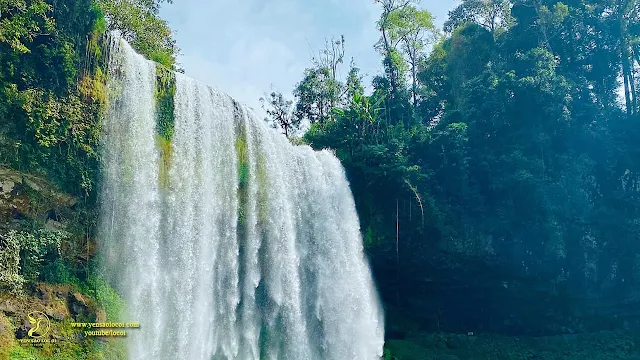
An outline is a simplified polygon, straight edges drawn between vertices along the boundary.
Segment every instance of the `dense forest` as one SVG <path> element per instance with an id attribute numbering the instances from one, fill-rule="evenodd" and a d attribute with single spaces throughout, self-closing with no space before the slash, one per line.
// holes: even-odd
<path id="1" fill-rule="evenodd" d="M 372 93 L 366 94 L 354 59 L 345 80 L 337 78 L 337 68 L 343 66 L 345 39 L 332 40 L 313 62 L 293 91 L 294 101 L 274 92 L 265 104 L 270 119 L 287 134 L 295 134 L 295 128 L 306 121 L 311 125 L 301 140 L 317 149 L 332 148 L 345 166 L 356 201 L 368 253 L 385 303 L 421 320 L 434 330 L 461 331 L 481 330 L 533 335 L 570 333 L 640 324 L 640 233 L 638 193 L 639 80 L 640 52 L 640 4 L 636 1 L 464 1 L 450 13 L 442 31 L 435 28 L 431 14 L 412 1 L 378 0 L 382 12 L 377 24 L 381 39 L 376 45 L 385 72 L 373 78 Z"/>
<path id="2" fill-rule="evenodd" d="M 640 102 L 640 0 L 462 0 L 440 30 L 436 27 L 428 6 L 412 0 L 375 0 L 380 7 L 378 51 L 383 72 L 374 77 L 368 94 L 355 60 L 344 59 L 349 39 L 333 37 L 306 69 L 289 100 L 277 91 L 262 99 L 269 121 L 294 143 L 333 150 L 345 168 L 356 203 L 366 252 L 386 311 L 387 339 L 402 341 L 412 333 L 494 333 L 512 336 L 552 336 L 612 330 L 640 331 Z M 0 0 L 0 176 L 0 298 L 57 292 L 37 284 L 65 284 L 88 297 L 86 316 L 97 318 L 95 306 L 106 308 L 106 318 L 114 318 L 122 305 L 117 295 L 102 279 L 94 264 L 101 117 L 110 91 L 105 84 L 106 30 L 117 30 L 140 53 L 172 70 L 182 71 L 175 59 L 179 51 L 168 24 L 157 16 L 162 0 Z M 97 342 L 71 348 L 57 347 L 54 359 L 101 358 L 102 351 L 117 359 L 117 351 Z M 40 359 L 40 353 L 26 351 L 0 332 L 0 359 Z M 51 202 L 36 191 L 50 186 L 71 196 L 75 200 Z M 10 326 L 11 310 L 0 303 L 0 330 Z M 630 346 L 626 339 L 597 337 L 619 350 Z M 386 358 L 414 359 L 389 351 Z M 48 185 L 40 184 L 28 176 L 46 179 Z M 14 171 L 9 191 L 7 169 Z M 495 359 L 511 358 L 505 353 Z"/>

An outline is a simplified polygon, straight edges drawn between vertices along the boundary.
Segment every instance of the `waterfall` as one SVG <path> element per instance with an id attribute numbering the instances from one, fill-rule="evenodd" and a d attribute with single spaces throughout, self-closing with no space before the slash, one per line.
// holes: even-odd
<path id="1" fill-rule="evenodd" d="M 260 360 L 264 359 L 307 360 L 365 360 L 381 358 L 383 343 L 383 315 L 365 256 L 355 206 L 343 168 L 334 155 L 326 151 L 315 152 L 309 146 L 295 146 L 230 97 L 181 74 L 169 71 L 135 53 L 124 40 L 113 35 L 109 42 L 109 102 L 104 121 L 100 229 L 102 264 L 127 305 L 121 321 L 139 321 L 140 329 L 127 329 L 128 359 L 143 360 Z"/>

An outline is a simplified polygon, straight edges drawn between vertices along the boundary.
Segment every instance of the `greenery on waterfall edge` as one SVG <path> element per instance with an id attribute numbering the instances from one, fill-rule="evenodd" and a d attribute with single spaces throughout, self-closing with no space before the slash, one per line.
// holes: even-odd
<path id="1" fill-rule="evenodd" d="M 409 2 L 378 0 L 383 9 L 378 26 L 382 38 L 377 45 L 385 72 L 373 78 L 373 93 L 366 94 L 354 61 L 345 80 L 337 75 L 345 57 L 345 39 L 332 40 L 314 61 L 294 90 L 295 103 L 274 92 L 265 103 L 270 120 L 297 142 L 334 150 L 345 167 L 356 201 L 366 246 L 385 305 L 420 314 L 420 325 L 406 324 L 401 315 L 391 317 L 405 335 L 388 341 L 384 359 L 524 359 L 587 358 L 597 352 L 600 359 L 624 359 L 639 343 L 625 333 L 601 333 L 582 342 L 571 340 L 552 348 L 516 342 L 510 337 L 479 335 L 477 341 L 444 333 L 461 330 L 441 316 L 444 304 L 415 295 L 412 290 L 436 283 L 457 283 L 461 275 L 492 265 L 504 277 L 498 285 L 517 284 L 525 276 L 554 280 L 554 290 L 566 294 L 590 293 L 600 286 L 624 300 L 629 296 L 618 278 L 607 282 L 586 282 L 572 274 L 591 271 L 594 256 L 617 260 L 616 268 L 629 275 L 627 282 L 638 282 L 640 247 L 633 241 L 640 233 L 637 222 L 638 105 L 632 101 L 640 79 L 628 68 L 639 62 L 638 1 L 629 1 L 624 9 L 614 1 L 541 1 L 531 6 L 525 1 L 465 1 L 449 15 L 445 34 L 437 33 L 429 13 Z M 118 29 L 137 51 L 165 66 L 158 68 L 158 141 L 165 163 L 170 164 L 175 77 L 165 69 L 179 70 L 175 60 L 178 50 L 166 23 L 158 17 L 158 0 L 0 0 L 0 165 L 41 176 L 78 198 L 76 225 L 64 232 L 46 230 L 42 219 L 21 222 L 17 230 L 1 224 L 2 240 L 15 245 L 0 255 L 12 259 L 10 290 L 28 294 L 36 282 L 65 283 L 98 300 L 112 319 L 122 306 L 117 294 L 101 278 L 92 262 L 79 255 L 84 239 L 95 236 L 100 118 L 106 104 L 103 32 Z M 122 349 L 90 341 L 37 351 L 14 345 L 11 354 L 0 354 L 12 359 L 118 358 Z M 525 253 L 535 273 L 511 277 L 503 274 L 524 272 L 518 265 L 503 261 L 513 253 Z M 629 82 L 624 110 L 616 100 L 617 80 L 620 67 Z M 310 121 L 310 128 L 302 140 L 293 138 L 300 121 Z M 240 185 L 247 180 L 247 165 L 239 150 Z M 585 228 L 601 240 L 596 246 L 583 236 Z M 591 330 L 590 324 L 580 323 L 573 331 Z M 244 150 L 247 141 L 241 135 L 236 146 Z"/>

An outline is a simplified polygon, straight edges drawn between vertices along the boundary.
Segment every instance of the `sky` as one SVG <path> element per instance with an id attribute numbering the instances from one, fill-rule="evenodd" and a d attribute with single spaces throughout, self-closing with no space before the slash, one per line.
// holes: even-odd
<path id="1" fill-rule="evenodd" d="M 232 96 L 237 100 L 253 108 L 259 116 L 265 115 L 260 106 L 259 98 L 276 89 L 292 99 L 291 91 L 302 78 L 304 69 L 310 66 L 310 58 L 324 47 L 325 39 L 345 35 L 345 63 L 340 74 L 344 76 L 348 70 L 349 62 L 352 57 L 365 76 L 365 85 L 369 85 L 372 77 L 381 72 L 380 57 L 373 48 L 379 36 L 375 23 L 379 17 L 380 11 L 379 5 L 370 0 L 175 0 L 173 4 L 165 4 L 161 10 L 161 15 L 176 32 L 175 36 L 181 51 L 178 61 L 185 70 L 186 74 Z M 453 0 L 423 0 L 422 7 L 428 10 L 435 16 L 437 25 L 441 27 L 448 13 L 457 3 Z"/>

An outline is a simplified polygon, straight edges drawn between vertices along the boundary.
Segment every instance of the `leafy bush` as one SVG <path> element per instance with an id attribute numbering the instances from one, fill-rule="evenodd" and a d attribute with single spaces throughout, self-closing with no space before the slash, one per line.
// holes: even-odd
<path id="1" fill-rule="evenodd" d="M 100 276 L 91 276 L 82 287 L 82 292 L 94 298 L 98 303 L 98 304 L 104 308 L 107 316 L 107 320 L 114 321 L 119 319 L 122 313 L 124 306 L 124 302 L 118 293 Z"/>
<path id="2" fill-rule="evenodd" d="M 40 276 L 45 255 L 52 253 L 56 258 L 60 251 L 60 243 L 69 237 L 68 233 L 61 231 L 39 230 L 32 233 L 30 232 L 10 230 L 7 233 L 0 235 L 0 243 L 2 246 L 0 249 L 0 287 L 8 291 L 16 293 L 20 291 L 25 282 L 34 282 L 40 280 Z"/>
<path id="3" fill-rule="evenodd" d="M 14 230 L 8 233 L 0 235 L 0 289 L 12 292 L 20 291 L 25 280 L 20 273 L 20 245 L 17 234 Z"/>
<path id="4" fill-rule="evenodd" d="M 61 231 L 38 230 L 34 233 L 22 232 L 16 233 L 20 246 L 21 272 L 27 281 L 39 281 L 44 258 L 47 253 L 60 254 L 60 245 L 62 241 L 69 237 L 68 233 Z"/>
<path id="5" fill-rule="evenodd" d="M 97 147 L 100 130 L 100 113 L 105 104 L 104 73 L 98 68 L 102 63 L 98 40 L 106 28 L 101 10 L 91 0 L 65 1 L 38 0 L 34 1 L 0 2 L 0 91 L 0 142 L 4 148 L 13 150 L 0 153 L 0 163 L 16 169 L 46 175 L 56 182 L 62 189 L 76 195 L 94 196 L 98 169 Z"/>
<path id="6" fill-rule="evenodd" d="M 175 58 L 179 51 L 171 29 L 165 20 L 161 19 L 158 15 L 159 4 L 162 0 L 143 1 L 139 0 L 98 0 L 99 4 L 104 11 L 108 21 L 108 30 L 116 30 L 120 32 L 121 36 L 131 44 L 134 49 L 148 58 L 161 64 L 171 69 L 176 69 Z"/>

